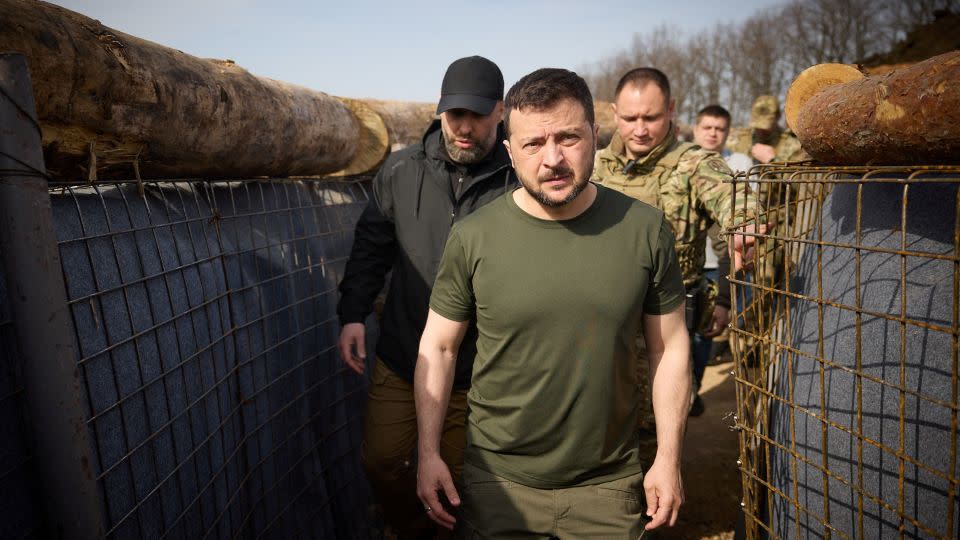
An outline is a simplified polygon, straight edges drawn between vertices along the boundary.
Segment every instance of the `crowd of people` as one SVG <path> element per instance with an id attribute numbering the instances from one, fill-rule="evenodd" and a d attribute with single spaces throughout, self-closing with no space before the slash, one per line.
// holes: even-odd
<path id="1" fill-rule="evenodd" d="M 747 182 L 729 183 L 731 176 L 756 164 L 795 157 L 790 136 L 777 128 L 779 108 L 774 97 L 762 96 L 754 105 L 749 136 L 729 144 L 730 115 L 721 105 L 708 105 L 698 113 L 691 143 L 679 140 L 670 83 L 664 72 L 648 66 L 630 70 L 618 81 L 612 106 L 617 129 L 608 146 L 598 149 L 593 95 L 580 75 L 564 69 L 542 68 L 522 77 L 505 93 L 501 70 L 489 60 L 475 55 L 452 62 L 443 77 L 436 119 L 418 143 L 391 154 L 374 179 L 369 203 L 356 225 L 353 247 L 340 286 L 340 354 L 348 367 L 362 376 L 371 368 L 362 458 L 390 538 L 635 538 L 675 523 L 683 499 L 680 460 L 687 417 L 702 414 L 705 405 L 698 391 L 707 362 L 718 353 L 711 343 L 730 323 L 729 274 L 743 268 L 753 241 L 749 234 L 724 237 L 724 231 L 763 232 L 757 222 L 761 204 Z M 368 362 L 365 323 L 390 274 L 374 357 Z"/>

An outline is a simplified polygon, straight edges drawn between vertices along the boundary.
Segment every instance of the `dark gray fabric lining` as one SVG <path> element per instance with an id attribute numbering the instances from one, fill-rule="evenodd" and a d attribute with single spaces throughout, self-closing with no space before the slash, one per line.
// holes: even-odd
<path id="1" fill-rule="evenodd" d="M 824 442 L 819 420 L 776 401 L 771 406 L 770 432 L 775 440 L 790 449 L 794 428 L 796 451 L 813 465 L 794 460 L 785 450 L 771 450 L 772 485 L 793 497 L 795 480 L 799 502 L 810 513 L 799 511 L 799 534 L 796 521 L 798 510 L 788 501 L 776 495 L 769 511 L 772 530 L 783 538 L 822 538 L 826 531 L 820 520 L 825 518 L 823 475 L 816 467 L 822 465 L 826 446 L 826 468 L 856 486 L 858 482 L 857 438 L 834 427 L 827 428 Z M 901 336 L 905 344 L 904 360 L 905 386 L 933 399 L 951 402 L 952 342 L 951 335 L 864 314 L 861 324 L 861 372 L 895 385 L 900 385 Z M 857 433 L 856 376 L 830 366 L 824 369 L 825 402 L 821 404 L 820 364 L 812 358 L 784 354 L 778 360 L 773 390 L 782 397 L 792 402 L 816 415 L 824 411 L 827 419 Z M 953 254 L 958 184 L 911 185 L 908 192 L 906 249 L 913 252 Z M 919 257 L 906 257 L 906 319 L 951 327 L 954 296 L 953 262 Z M 958 477 L 959 469 L 950 470 L 951 427 L 951 409 L 908 395 L 904 405 L 904 453 L 948 476 Z M 848 248 L 807 248 L 790 284 L 791 291 L 816 297 L 820 286 L 824 299 L 850 306 L 856 306 L 855 251 Z M 863 538 L 897 538 L 900 459 L 865 441 L 863 445 L 863 490 L 893 506 L 893 512 L 864 497 Z M 901 209 L 905 187 L 894 184 L 867 184 L 862 190 L 862 245 L 901 250 Z M 862 251 L 860 271 L 863 309 L 898 316 L 901 312 L 901 256 Z M 903 513 L 944 536 L 947 525 L 947 481 L 907 462 L 904 474 Z M 900 448 L 900 392 L 894 387 L 862 380 L 863 436 L 895 450 Z M 818 232 L 826 242 L 857 244 L 856 231 L 856 185 L 837 185 L 825 202 Z M 823 357 L 842 366 L 856 368 L 856 312 L 827 306 L 823 308 Z M 828 479 L 829 524 L 849 537 L 859 537 L 857 491 L 834 479 Z M 791 300 L 791 345 L 814 357 L 820 357 L 818 307 L 815 302 Z M 908 521 L 904 524 L 906 538 L 930 537 Z M 960 501 L 954 500 L 954 519 L 960 519 Z M 818 256 L 822 264 L 822 282 L 817 279 Z"/>
<path id="2" fill-rule="evenodd" d="M 337 355 L 336 286 L 351 244 L 353 226 L 366 201 L 365 191 L 357 185 L 329 182 L 247 181 L 232 183 L 149 183 L 142 198 L 134 184 L 50 191 L 55 222 L 85 388 L 96 472 L 102 475 L 100 496 L 106 524 L 115 537 L 152 537 L 251 536 L 292 537 L 301 534 L 360 539 L 370 535 L 369 492 L 358 461 L 366 380 L 344 371 Z"/>

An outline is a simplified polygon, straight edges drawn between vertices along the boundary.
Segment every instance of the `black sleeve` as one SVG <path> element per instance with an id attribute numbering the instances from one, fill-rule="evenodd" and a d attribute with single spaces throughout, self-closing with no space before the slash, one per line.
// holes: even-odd
<path id="1" fill-rule="evenodd" d="M 718 280 L 717 278 L 718 295 L 715 301 L 717 305 L 730 309 L 731 305 L 730 294 L 730 285 L 727 277 L 730 270 L 730 257 L 726 237 L 722 236 L 722 231 L 718 224 L 713 222 L 708 230 L 708 235 L 711 242 L 712 248 L 717 260 Z"/>
<path id="2" fill-rule="evenodd" d="M 725 254 L 718 259 L 718 278 L 717 282 L 718 290 L 718 295 L 715 301 L 717 305 L 730 309 L 731 305 L 730 294 L 730 284 L 727 276 L 730 272 L 730 256 Z"/>
<path id="3" fill-rule="evenodd" d="M 363 322 L 373 309 L 373 303 L 384 285 L 386 275 L 393 265 L 397 250 L 397 243 L 394 222 L 391 218 L 392 212 L 392 197 L 387 168 L 385 165 L 373 180 L 373 192 L 356 226 L 351 252 L 339 288 L 341 295 L 337 310 L 341 325 L 358 322 Z"/>

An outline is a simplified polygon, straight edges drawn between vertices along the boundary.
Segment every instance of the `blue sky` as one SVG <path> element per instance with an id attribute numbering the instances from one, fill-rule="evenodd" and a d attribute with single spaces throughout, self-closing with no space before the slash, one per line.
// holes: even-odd
<path id="1" fill-rule="evenodd" d="M 387 1 L 345 0 L 336 2 L 297 0 L 52 0 L 57 4 L 101 21 L 106 26 L 201 57 L 229 58 L 256 75 L 274 78 L 344 97 L 435 101 L 446 65 L 460 57 L 479 53 L 498 63 L 504 73 L 507 86 L 535 68 L 550 66 L 578 70 L 628 47 L 634 34 L 662 24 L 672 25 L 686 35 L 711 28 L 718 22 L 737 22 L 766 7 L 782 4 L 784 0 L 686 1 L 555 0 L 551 1 L 505 0 L 476 0 L 469 2 L 430 0 Z"/>

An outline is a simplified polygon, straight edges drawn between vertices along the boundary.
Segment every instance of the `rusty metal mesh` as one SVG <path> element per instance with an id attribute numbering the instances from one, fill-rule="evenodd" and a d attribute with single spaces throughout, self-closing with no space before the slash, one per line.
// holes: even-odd
<path id="1" fill-rule="evenodd" d="M 77 364 L 86 395 L 87 424 L 95 447 L 93 465 L 109 538 L 289 537 L 360 538 L 370 537 L 369 492 L 358 459 L 365 399 L 365 381 L 345 372 L 336 355 L 336 287 L 350 249 L 353 225 L 368 198 L 361 183 L 321 181 L 244 180 L 227 182 L 175 181 L 51 185 L 50 193 L 71 314 L 76 332 Z"/>
<path id="2" fill-rule="evenodd" d="M 960 513 L 958 447 L 958 321 L 960 309 L 960 167 L 826 167 L 781 165 L 755 167 L 751 176 L 764 209 L 758 221 L 776 224 L 756 237 L 752 271 L 732 278 L 735 321 L 732 338 L 743 495 L 747 538 L 956 538 Z"/>

